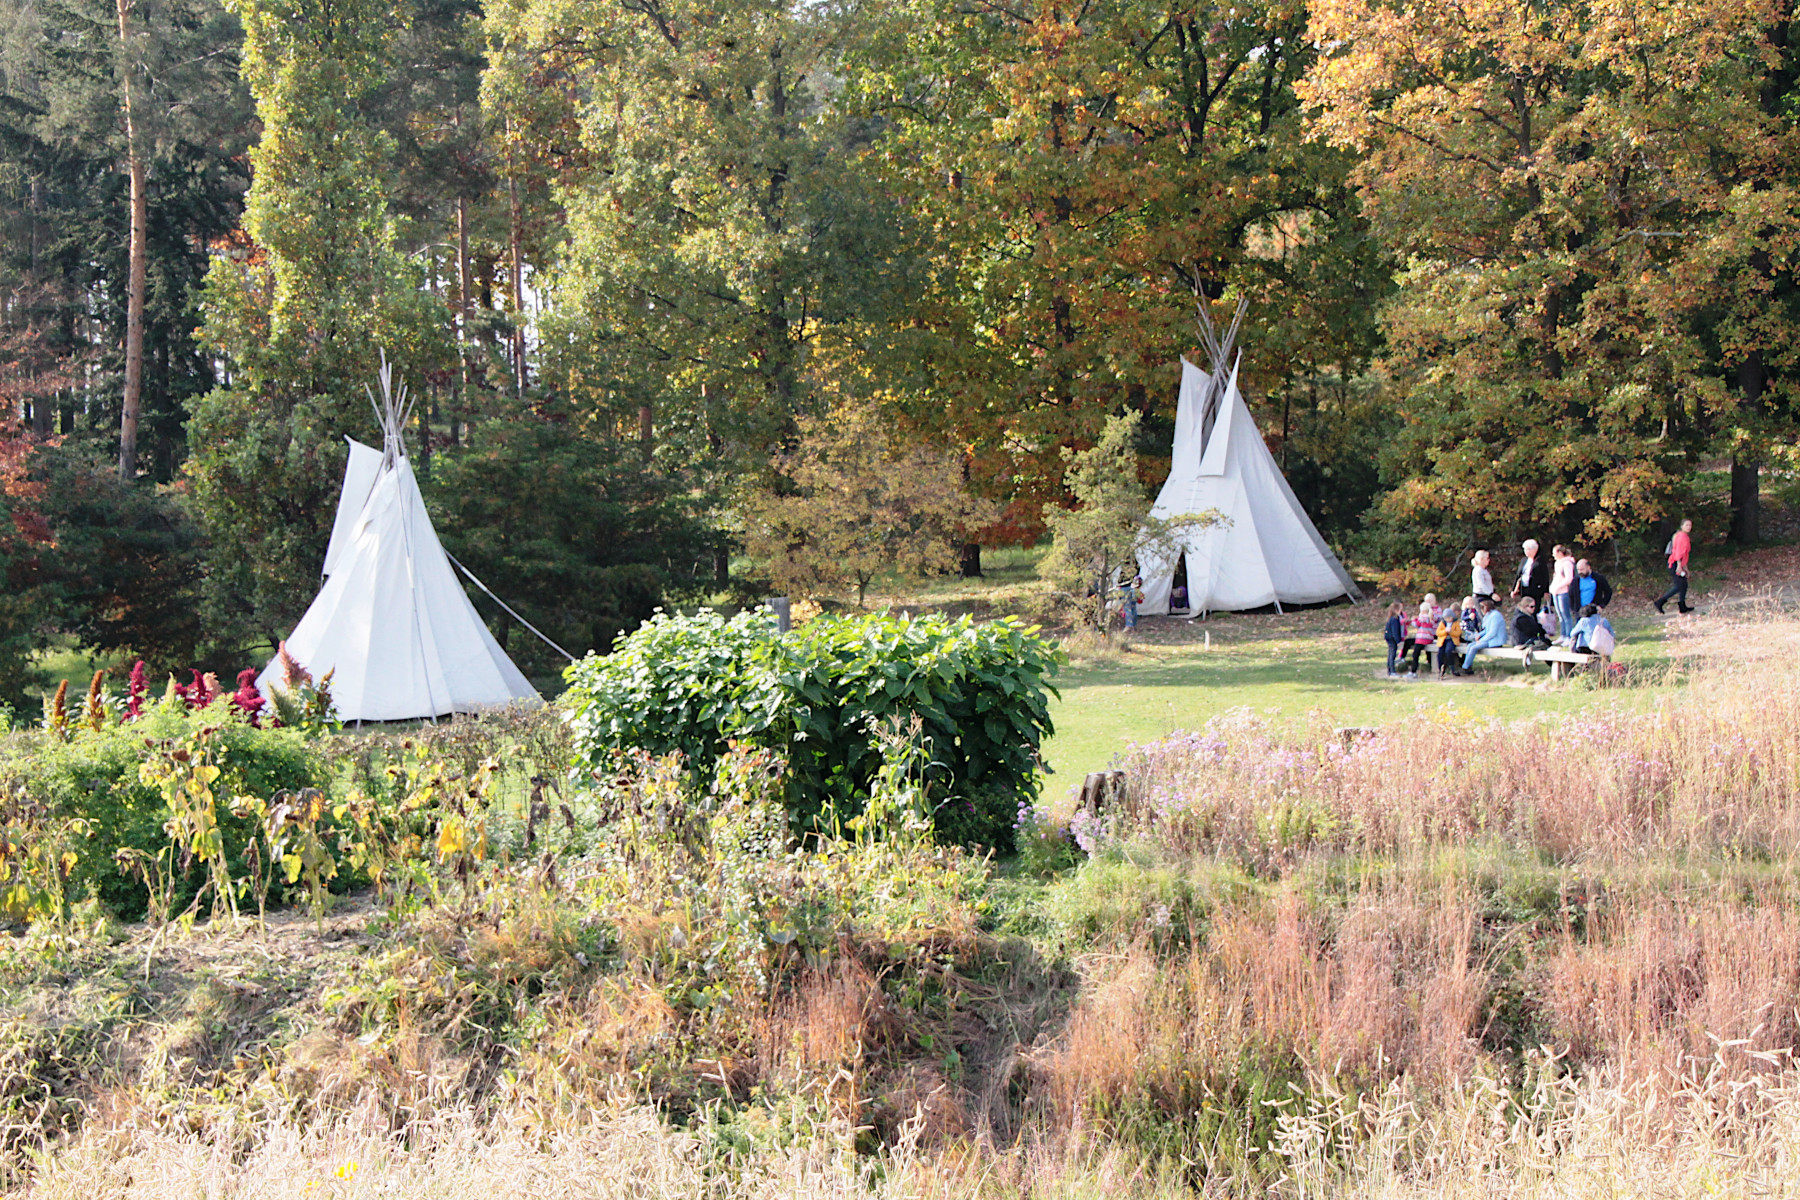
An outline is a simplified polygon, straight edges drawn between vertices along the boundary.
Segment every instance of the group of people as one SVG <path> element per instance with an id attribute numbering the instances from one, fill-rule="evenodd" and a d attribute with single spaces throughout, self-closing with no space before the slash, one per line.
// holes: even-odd
<path id="1" fill-rule="evenodd" d="M 1388 649 L 1387 671 L 1389 678 L 1419 674 L 1421 661 L 1441 675 L 1472 675 L 1475 661 L 1483 651 L 1510 645 L 1542 650 L 1557 645 L 1579 653 L 1609 658 L 1616 647 L 1616 633 L 1604 613 L 1613 598 L 1612 584 L 1586 559 L 1577 557 L 1566 545 L 1553 545 L 1548 564 L 1540 558 L 1540 543 L 1529 539 L 1522 544 L 1523 555 L 1510 596 L 1516 607 L 1510 624 L 1503 615 L 1501 597 L 1494 582 L 1490 551 L 1478 549 L 1471 558 L 1471 591 L 1458 608 L 1440 606 L 1435 595 L 1427 594 L 1413 615 L 1400 603 L 1390 605 L 1384 634 Z M 1685 521 L 1669 548 L 1671 591 L 1655 603 L 1660 612 L 1669 598 L 1679 598 L 1681 611 L 1691 611 L 1685 603 L 1690 523 Z"/>

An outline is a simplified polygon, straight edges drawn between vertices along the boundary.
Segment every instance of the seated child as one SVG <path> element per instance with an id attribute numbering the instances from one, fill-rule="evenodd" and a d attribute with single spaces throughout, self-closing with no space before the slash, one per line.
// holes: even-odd
<path id="1" fill-rule="evenodd" d="M 1616 645 L 1616 634 L 1609 622 L 1596 605 L 1590 604 L 1583 607 L 1571 636 L 1573 650 L 1580 653 L 1610 657 Z"/>
<path id="2" fill-rule="evenodd" d="M 1436 626 L 1436 666 L 1440 676 L 1449 673 L 1461 674 L 1457 665 L 1462 655 L 1461 644 L 1466 638 L 1459 613 L 1441 609 Z"/>
<path id="3" fill-rule="evenodd" d="M 1460 616 L 1464 642 L 1474 640 L 1480 636 L 1482 624 L 1482 616 L 1478 608 L 1477 596 L 1468 596 L 1463 601 Z"/>

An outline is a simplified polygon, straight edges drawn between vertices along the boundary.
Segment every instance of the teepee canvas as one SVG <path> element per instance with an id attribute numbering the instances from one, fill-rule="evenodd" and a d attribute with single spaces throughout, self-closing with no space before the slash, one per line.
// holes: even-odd
<path id="1" fill-rule="evenodd" d="M 1319 602 L 1343 596 L 1360 601 L 1361 593 L 1305 513 L 1264 442 L 1238 388 L 1238 365 L 1225 369 L 1243 308 L 1224 339 L 1219 339 L 1203 315 L 1202 327 L 1215 368 L 1206 373 L 1183 358 L 1171 471 L 1151 512 L 1154 517 L 1169 519 L 1215 511 L 1224 519 L 1212 525 L 1180 529 L 1180 550 L 1167 560 L 1148 554 L 1140 564 L 1145 598 L 1138 611 L 1150 615 L 1169 614 L 1177 575 L 1185 574 L 1189 614 Z"/>
<path id="2" fill-rule="evenodd" d="M 432 526 L 406 455 L 401 433 L 408 410 L 404 389 L 394 392 L 386 362 L 381 371 L 382 399 L 376 410 L 385 434 L 382 451 L 351 440 L 342 490 L 324 565 L 325 584 L 286 642 L 289 655 L 317 678 L 333 670 L 331 688 L 339 719 L 356 722 L 430 718 L 523 702 L 539 703 L 542 699 L 489 632 L 459 582 Z M 282 679 L 279 657 L 267 665 L 256 682 L 265 695 Z"/>

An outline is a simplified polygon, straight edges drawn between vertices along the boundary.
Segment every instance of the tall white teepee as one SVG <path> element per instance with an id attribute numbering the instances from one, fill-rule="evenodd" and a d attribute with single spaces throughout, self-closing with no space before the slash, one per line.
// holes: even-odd
<path id="1" fill-rule="evenodd" d="M 425 509 L 405 452 L 402 431 L 410 407 L 403 387 L 396 391 L 384 356 L 378 412 L 385 446 L 379 451 L 351 439 L 343 486 L 323 569 L 325 584 L 286 642 L 289 655 L 317 678 L 334 670 L 331 687 L 339 719 L 358 722 L 429 718 L 502 706 L 513 702 L 542 703 L 539 695 L 491 635 L 456 578 Z M 266 666 L 256 682 L 265 695 L 283 679 L 279 656 Z"/>
<path id="2" fill-rule="evenodd" d="M 1238 362 L 1229 362 L 1244 309 L 1242 303 L 1224 339 L 1218 337 L 1202 305 L 1200 325 L 1214 369 L 1206 373 L 1183 358 L 1171 471 L 1151 512 L 1165 519 L 1216 511 L 1223 518 L 1217 524 L 1180 529 L 1180 550 L 1167 560 L 1148 554 L 1140 564 L 1145 598 L 1138 611 L 1152 616 L 1169 613 L 1172 587 L 1184 557 L 1189 614 L 1319 602 L 1345 596 L 1358 602 L 1361 592 L 1309 520 L 1263 440 L 1237 386 Z"/>

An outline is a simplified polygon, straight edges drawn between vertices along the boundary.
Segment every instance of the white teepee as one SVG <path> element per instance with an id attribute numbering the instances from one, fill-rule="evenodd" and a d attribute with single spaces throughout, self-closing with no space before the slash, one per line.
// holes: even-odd
<path id="1" fill-rule="evenodd" d="M 1178 568 L 1185 559 L 1189 614 L 1319 602 L 1343 596 L 1360 601 L 1361 592 L 1309 520 L 1263 440 L 1237 386 L 1238 364 L 1226 368 L 1244 311 L 1242 304 L 1224 339 L 1218 338 L 1202 306 L 1202 333 L 1214 367 L 1206 373 L 1183 358 L 1171 470 L 1152 510 L 1152 516 L 1167 519 L 1216 511 L 1224 519 L 1212 525 L 1179 530 L 1180 551 L 1167 561 L 1148 554 L 1140 564 L 1145 598 L 1138 611 L 1148 615 L 1167 614 Z"/>
<path id="2" fill-rule="evenodd" d="M 541 703 L 541 698 L 489 632 L 458 581 L 428 517 L 401 438 L 409 407 L 403 386 L 396 394 L 385 358 L 380 373 L 382 395 L 376 411 L 383 427 L 384 447 L 379 451 L 352 440 L 324 568 L 325 583 L 285 644 L 291 657 L 317 678 L 332 670 L 331 689 L 339 719 L 358 722 L 428 718 L 492 708 L 515 702 Z M 279 656 L 266 666 L 256 682 L 265 695 L 283 680 Z"/>

